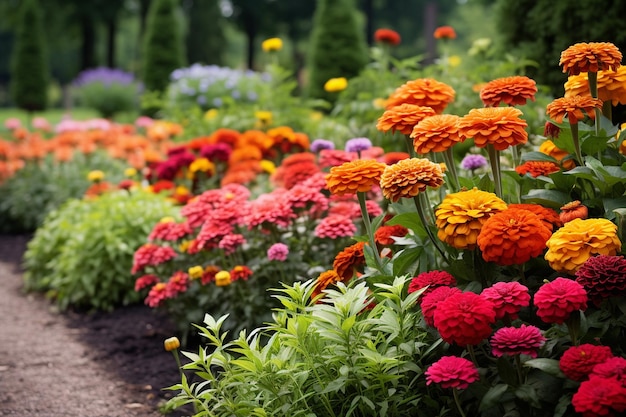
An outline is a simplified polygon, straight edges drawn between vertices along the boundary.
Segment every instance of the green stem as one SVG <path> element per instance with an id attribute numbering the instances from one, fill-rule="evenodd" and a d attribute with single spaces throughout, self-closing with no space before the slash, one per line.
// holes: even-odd
<path id="1" fill-rule="evenodd" d="M 405 135 L 405 140 L 407 148 L 407 150 L 411 158 L 415 157 L 416 155 L 416 153 L 413 144 L 413 140 L 409 135 Z"/>
<path id="2" fill-rule="evenodd" d="M 592 97 L 593 98 L 597 99 L 598 97 L 597 76 L 597 72 L 588 72 L 588 78 L 589 90 Z M 597 107 L 594 109 L 595 113 L 595 131 L 596 137 L 599 133 L 600 127 L 600 119 L 601 111 Z"/>
<path id="3" fill-rule="evenodd" d="M 496 195 L 501 199 L 503 198 L 502 183 L 501 179 L 500 156 L 500 151 L 495 149 L 495 147 L 491 144 L 487 145 L 488 154 L 494 180 L 494 190 Z"/>
<path id="4" fill-rule="evenodd" d="M 463 411 L 458 394 L 458 392 L 456 388 L 453 388 L 453 395 L 456 406 L 459 412 L 462 417 L 466 417 L 465 413 Z"/>
<path id="5" fill-rule="evenodd" d="M 442 248 L 438 245 L 440 244 L 433 234 L 427 217 L 425 213 L 424 214 L 424 209 L 420 201 L 419 194 L 413 198 L 416 208 L 418 214 L 425 230 L 434 246 L 440 254 L 445 262 L 448 263 L 446 255 Z"/>
<path id="6" fill-rule="evenodd" d="M 470 344 L 466 345 L 467 350 L 474 364 L 477 368 L 479 368 L 478 363 L 474 349 L 473 345 L 468 345 Z"/>
<path id="7" fill-rule="evenodd" d="M 377 268 L 382 274 L 383 270 L 382 261 L 375 241 L 373 232 L 369 216 L 366 205 L 366 200 L 364 192 L 357 192 L 357 195 L 364 225 L 368 237 L 369 243 L 374 253 L 374 256 L 376 263 Z"/>
<path id="8" fill-rule="evenodd" d="M 520 354 L 515 354 L 514 357 L 516 365 L 517 373 L 518 374 L 519 384 L 521 385 L 524 383 L 524 379 L 523 374 L 521 361 L 520 356 Z"/>
<path id="9" fill-rule="evenodd" d="M 570 121 L 570 126 L 572 135 L 572 139 L 575 150 L 577 160 L 580 166 L 584 165 L 584 163 L 580 146 L 578 124 L 576 123 L 571 123 Z"/>
<path id="10" fill-rule="evenodd" d="M 446 173 L 451 179 L 450 183 L 452 192 L 458 192 L 460 189 L 460 185 L 457 174 L 456 169 L 452 148 L 447 148 L 443 153 L 444 159 L 446 166 L 447 171 Z"/>

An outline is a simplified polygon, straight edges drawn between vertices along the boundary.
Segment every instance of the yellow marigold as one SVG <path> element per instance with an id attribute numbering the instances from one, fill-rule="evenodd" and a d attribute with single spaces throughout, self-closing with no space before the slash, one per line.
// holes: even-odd
<path id="1" fill-rule="evenodd" d="M 327 81 L 324 85 L 324 89 L 325 91 L 333 93 L 334 92 L 338 92 L 342 91 L 347 88 L 348 83 L 346 78 L 344 77 L 340 77 L 336 78 L 332 78 Z"/>
<path id="2" fill-rule="evenodd" d="M 398 131 L 405 135 L 410 135 L 413 129 L 420 121 L 426 117 L 431 116 L 436 114 L 434 110 L 430 107 L 408 104 L 405 103 L 394 107 L 387 108 L 377 122 L 377 129 L 383 132 L 387 132 L 391 130 L 393 132 Z"/>
<path id="3" fill-rule="evenodd" d="M 395 202 L 402 198 L 411 198 L 426 190 L 427 187 L 438 188 L 444 183 L 443 170 L 441 164 L 435 163 L 427 159 L 413 158 L 409 158 L 401 160 L 394 164 L 386 166 L 380 180 L 380 184 L 383 195 L 390 201 Z"/>
<path id="4" fill-rule="evenodd" d="M 358 192 L 367 192 L 371 190 L 374 185 L 379 183 L 381 176 L 387 165 L 381 162 L 374 160 L 365 160 L 357 159 L 357 160 L 346 162 L 338 166 L 332 167 L 326 177 L 326 181 L 327 187 L 332 194 L 337 195 L 355 194 Z"/>
<path id="5" fill-rule="evenodd" d="M 586 115 L 595 120 L 595 108 L 602 109 L 602 101 L 598 99 L 595 99 L 588 95 L 589 96 L 572 96 L 557 98 L 547 105 L 546 110 L 547 115 L 553 120 L 558 123 L 562 123 L 564 118 L 567 117 L 570 124 L 575 124 L 584 119 Z"/>
<path id="6" fill-rule="evenodd" d="M 276 168 L 275 163 L 269 160 L 265 159 L 260 161 L 260 166 L 263 171 L 268 173 L 269 174 L 273 174 L 276 170 Z"/>
<path id="7" fill-rule="evenodd" d="M 591 256 L 598 255 L 615 256 L 621 249 L 621 243 L 617 235 L 617 226 L 609 220 L 601 218 L 585 219 L 585 220 L 577 218 L 566 223 L 551 236 L 547 243 L 548 250 L 545 255 L 546 260 L 555 271 L 571 274 L 575 273 Z"/>
<path id="8" fill-rule="evenodd" d="M 271 111 L 257 111 L 254 113 L 257 121 L 255 127 L 260 128 L 268 126 L 272 124 L 273 116 L 273 115 Z"/>
<path id="9" fill-rule="evenodd" d="M 480 91 L 480 97 L 485 106 L 497 107 L 502 103 L 512 106 L 526 104 L 527 100 L 535 101 L 535 95 L 537 92 L 537 87 L 535 81 L 525 76 L 513 76 L 509 77 L 499 78 L 486 83 Z"/>
<path id="10" fill-rule="evenodd" d="M 626 67 L 620 66 L 616 71 L 599 71 L 597 74 L 597 80 L 598 98 L 603 102 L 611 102 L 613 106 L 620 104 L 626 104 Z M 564 97 L 577 96 L 590 96 L 588 80 L 588 73 L 581 73 L 577 75 L 570 76 L 564 86 L 565 90 Z"/>
<path id="11" fill-rule="evenodd" d="M 621 65 L 622 55 L 618 48 L 613 43 L 607 42 L 592 42 L 588 43 L 577 43 L 569 47 L 561 53 L 559 65 L 563 67 L 563 72 L 572 75 L 576 75 L 582 72 L 597 72 L 601 70 L 615 70 Z"/>
<path id="12" fill-rule="evenodd" d="M 478 236 L 483 225 L 491 216 L 507 208 L 507 204 L 494 194 L 473 188 L 473 189 L 447 195 L 435 211 L 436 223 L 438 230 L 438 237 L 449 245 L 458 249 L 475 249 Z"/>
<path id="13" fill-rule="evenodd" d="M 426 154 L 430 152 L 442 152 L 450 148 L 455 144 L 464 140 L 459 134 L 459 125 L 460 117 L 455 115 L 447 114 L 443 114 L 424 118 L 414 127 L 410 136 L 413 140 L 413 144 L 415 151 L 419 154 Z"/>
<path id="14" fill-rule="evenodd" d="M 231 282 L 231 274 L 227 271 L 223 271 L 216 272 L 215 278 L 215 282 L 217 286 L 226 286 L 230 284 Z"/>
<path id="15" fill-rule="evenodd" d="M 131 167 L 126 169 L 125 168 L 124 174 L 125 176 L 130 178 L 136 176 L 137 174 L 138 173 L 136 168 Z"/>
<path id="16" fill-rule="evenodd" d="M 459 121 L 460 135 L 465 138 L 473 138 L 476 146 L 482 148 L 490 144 L 497 150 L 503 150 L 509 147 L 526 143 L 528 139 L 528 134 L 526 131 L 527 123 L 519 117 L 523 114 L 519 109 L 512 107 L 489 107 L 487 108 L 473 109 Z"/>
<path id="17" fill-rule="evenodd" d="M 575 161 L 572 159 L 570 159 L 563 161 L 564 158 L 570 155 L 568 152 L 559 148 L 550 140 L 546 140 L 539 146 L 539 152 L 543 153 L 552 157 L 560 163 L 564 169 L 571 169 L 575 167 Z"/>
<path id="18" fill-rule="evenodd" d="M 274 37 L 275 38 L 270 38 L 263 41 L 262 44 L 262 50 L 265 52 L 269 52 L 278 51 L 282 49 L 283 43 L 281 39 L 280 38 Z"/>
<path id="19" fill-rule="evenodd" d="M 87 178 L 89 181 L 94 182 L 98 182 L 103 180 L 105 176 L 104 172 L 100 170 L 93 170 L 88 173 Z"/>
<path id="20" fill-rule="evenodd" d="M 433 108 L 437 114 L 442 113 L 449 103 L 453 101 L 455 97 L 455 90 L 448 85 L 431 78 L 421 78 L 415 80 L 409 81 L 399 87 L 388 97 L 386 106 L 389 108 L 406 103 L 429 107 Z"/>
<path id="21" fill-rule="evenodd" d="M 215 166 L 209 159 L 205 158 L 198 158 L 193 161 L 189 166 L 189 171 L 192 175 L 190 176 L 193 177 L 193 173 L 199 172 L 203 172 L 211 174 L 215 173 Z"/>
<path id="22" fill-rule="evenodd" d="M 204 269 L 202 266 L 196 265 L 197 266 L 190 267 L 188 270 L 188 274 L 191 280 L 196 279 L 203 277 Z"/>

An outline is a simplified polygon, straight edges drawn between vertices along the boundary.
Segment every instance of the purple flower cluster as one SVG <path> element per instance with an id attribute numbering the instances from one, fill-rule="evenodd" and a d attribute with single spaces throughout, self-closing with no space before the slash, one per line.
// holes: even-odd
<path id="1" fill-rule="evenodd" d="M 345 147 L 345 152 L 360 152 L 372 148 L 372 143 L 370 139 L 363 137 L 359 138 L 354 138 L 347 141 Z"/>
<path id="2" fill-rule="evenodd" d="M 106 86 L 113 84 L 130 85 L 135 81 L 133 74 L 124 71 L 120 69 L 101 67 L 89 69 L 80 72 L 73 83 L 76 87 L 88 84 L 100 82 Z"/>
<path id="3" fill-rule="evenodd" d="M 322 139 L 316 139 L 311 143 L 310 148 L 311 152 L 316 153 L 318 153 L 323 150 L 334 150 L 335 146 L 333 142 L 328 140 Z"/>
<path id="4" fill-rule="evenodd" d="M 479 168 L 485 167 L 487 164 L 487 159 L 483 156 L 479 154 L 467 154 L 461 162 L 461 167 L 466 170 L 475 170 Z"/>

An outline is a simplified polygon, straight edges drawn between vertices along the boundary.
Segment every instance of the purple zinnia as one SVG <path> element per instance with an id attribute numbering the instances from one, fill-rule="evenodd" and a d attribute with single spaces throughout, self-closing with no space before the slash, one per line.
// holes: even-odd
<path id="1" fill-rule="evenodd" d="M 363 137 L 359 138 L 354 138 L 347 141 L 345 147 L 345 152 L 360 152 L 372 148 L 372 143 L 370 139 Z"/>
<path id="2" fill-rule="evenodd" d="M 286 260 L 289 253 L 288 245 L 281 243 L 274 244 L 268 249 L 267 254 L 269 260 L 274 260 L 282 262 Z"/>
<path id="3" fill-rule="evenodd" d="M 466 170 L 475 170 L 479 168 L 485 167 L 487 165 L 487 161 L 485 157 L 479 154 L 467 154 L 461 162 L 461 167 Z"/>
<path id="4" fill-rule="evenodd" d="M 322 139 L 316 139 L 311 143 L 310 148 L 311 152 L 318 153 L 323 150 L 333 150 L 336 148 L 335 147 L 334 143 L 328 140 Z"/>

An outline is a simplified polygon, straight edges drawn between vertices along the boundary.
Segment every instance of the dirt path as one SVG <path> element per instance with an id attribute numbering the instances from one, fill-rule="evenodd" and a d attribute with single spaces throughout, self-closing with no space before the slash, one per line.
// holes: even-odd
<path id="1" fill-rule="evenodd" d="M 91 316 L 60 314 L 54 311 L 51 304 L 40 295 L 23 295 L 21 276 L 15 261 L 20 258 L 28 238 L 18 237 L 7 242 L 5 237 L 0 237 L 4 243 L 0 245 L 0 416 L 41 417 L 151 417 L 163 416 L 158 411 L 158 404 L 167 395 L 161 388 L 176 383 L 178 371 L 170 354 L 163 351 L 162 342 L 164 335 L 154 328 L 159 323 L 145 323 L 146 318 L 158 319 L 140 306 L 113 315 L 103 314 Z M 125 327 L 116 323 L 132 324 L 127 333 L 116 333 Z"/>

